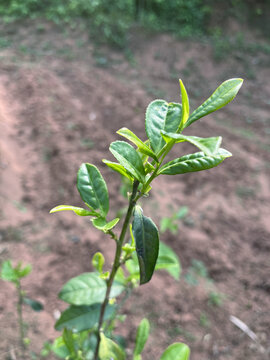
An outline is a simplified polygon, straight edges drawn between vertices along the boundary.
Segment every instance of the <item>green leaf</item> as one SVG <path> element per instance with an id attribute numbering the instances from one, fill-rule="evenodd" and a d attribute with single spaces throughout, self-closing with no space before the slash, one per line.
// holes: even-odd
<path id="1" fill-rule="evenodd" d="M 103 218 L 98 218 L 96 219 L 92 219 L 92 222 L 94 226 L 98 229 L 103 231 L 105 233 L 112 229 L 116 226 L 120 219 L 118 218 L 116 218 L 112 220 L 109 222 L 105 221 L 107 220 Z"/>
<path id="2" fill-rule="evenodd" d="M 160 241 L 159 253 L 156 265 L 156 270 L 163 269 L 167 271 L 175 280 L 179 280 L 181 271 L 181 267 L 179 258 L 176 254 L 171 248 Z"/>
<path id="3" fill-rule="evenodd" d="M 182 343 L 176 343 L 172 344 L 165 350 L 160 359 L 161 360 L 187 360 L 189 359 L 190 351 L 188 346 Z"/>
<path id="4" fill-rule="evenodd" d="M 127 178 L 131 181 L 133 181 L 133 179 L 132 177 L 124 167 L 125 166 L 120 165 L 120 164 L 103 159 L 102 161 L 109 167 L 113 170 L 119 173 Z"/>
<path id="5" fill-rule="evenodd" d="M 207 155 L 212 156 L 210 155 L 215 155 L 218 151 L 220 147 L 222 141 L 222 137 L 220 136 L 216 137 L 202 138 L 194 136 L 187 136 L 180 134 L 167 133 L 162 131 L 162 135 L 167 142 L 171 139 L 175 140 L 176 143 L 183 142 L 188 142 L 192 144 L 198 148 L 202 151 Z"/>
<path id="6" fill-rule="evenodd" d="M 39 312 L 43 310 L 44 308 L 42 304 L 40 302 L 33 299 L 31 299 L 27 297 L 23 297 L 23 302 L 27 305 L 31 307 L 34 311 Z"/>
<path id="7" fill-rule="evenodd" d="M 181 104 L 173 103 L 168 103 L 163 100 L 155 100 L 150 103 L 146 111 L 146 132 L 149 139 L 151 147 L 157 155 L 165 144 L 165 142 L 161 135 L 161 130 L 172 133 L 176 132 L 180 124 L 181 120 L 182 107 Z"/>
<path id="8" fill-rule="evenodd" d="M 28 264 L 23 268 L 22 269 L 22 264 L 20 261 L 16 267 L 15 266 L 15 270 L 16 272 L 18 277 L 21 278 L 25 277 L 30 274 L 32 270 L 32 266 L 29 264 Z"/>
<path id="9" fill-rule="evenodd" d="M 143 350 L 147 340 L 149 336 L 150 326 L 149 322 L 145 317 L 141 322 L 137 330 L 135 347 L 134 352 L 134 356 L 137 356 L 141 354 Z"/>
<path id="10" fill-rule="evenodd" d="M 126 142 L 122 141 L 116 141 L 110 144 L 110 150 L 115 157 L 124 168 L 135 178 L 139 181 L 143 183 L 145 182 L 145 172 L 144 168 L 143 163 L 139 155 L 136 151 L 131 145 Z"/>
<path id="11" fill-rule="evenodd" d="M 72 331 L 65 328 L 63 331 L 62 338 L 63 336 L 63 341 L 67 348 L 71 356 L 71 357 L 76 356 L 75 342 L 74 340 Z"/>
<path id="12" fill-rule="evenodd" d="M 50 213 L 53 213 L 61 211 L 72 211 L 76 214 L 80 216 L 96 216 L 98 212 L 86 210 L 82 208 L 68 205 L 59 205 L 50 210 Z"/>
<path id="13" fill-rule="evenodd" d="M 59 357 L 63 359 L 66 359 L 70 354 L 69 350 L 68 350 L 67 346 L 66 346 L 62 336 L 61 336 L 57 338 L 56 338 L 52 346 L 52 351 Z"/>
<path id="14" fill-rule="evenodd" d="M 8 260 L 3 262 L 1 272 L 1 276 L 2 280 L 16 283 L 19 279 L 19 277 L 14 268 L 13 268 L 10 260 Z"/>
<path id="15" fill-rule="evenodd" d="M 124 127 L 119 130 L 116 132 L 120 135 L 126 138 L 135 144 L 138 148 L 140 152 L 151 157 L 158 162 L 158 160 L 154 152 L 141 140 L 135 135 L 132 131 L 125 127 Z"/>
<path id="16" fill-rule="evenodd" d="M 126 358 L 125 354 L 121 347 L 116 343 L 110 339 L 106 337 L 103 333 L 100 333 L 101 340 L 100 345 L 99 352 L 99 356 L 100 360 L 125 360 Z"/>
<path id="17" fill-rule="evenodd" d="M 144 216 L 142 210 L 139 206 L 135 207 L 132 229 L 133 235 L 135 239 L 136 245 L 136 250 L 140 268 L 140 285 L 147 283 L 151 278 L 154 271 L 158 255 L 159 249 L 159 235 L 158 230 L 156 226 L 153 221 L 149 218 Z"/>
<path id="18" fill-rule="evenodd" d="M 187 93 L 184 85 L 181 79 L 179 81 L 181 90 L 182 102 L 182 113 L 181 122 L 178 130 L 182 129 L 183 128 L 185 124 L 188 119 L 189 115 L 189 101 Z"/>
<path id="19" fill-rule="evenodd" d="M 105 259 L 102 253 L 100 252 L 96 252 L 93 257 L 92 260 L 92 264 L 95 269 L 100 273 L 102 273 L 103 269 L 103 266 L 105 262 Z"/>
<path id="20" fill-rule="evenodd" d="M 80 168 L 78 172 L 77 179 L 77 188 L 83 201 L 91 208 L 95 210 L 99 210 L 104 218 L 106 216 L 109 209 L 109 199 L 107 187 L 105 182 L 101 174 L 96 166 L 87 163 L 83 163 Z"/>
<path id="21" fill-rule="evenodd" d="M 65 284 L 59 294 L 59 298 L 68 303 L 74 305 L 91 305 L 97 303 L 102 303 L 104 300 L 107 288 L 106 283 L 103 279 L 101 279 L 97 273 L 83 273 L 78 276 L 71 279 Z M 123 286 L 115 282 L 112 287 L 111 297 L 115 297 L 119 295 L 123 290 Z"/>
<path id="22" fill-rule="evenodd" d="M 66 311 L 62 312 L 61 316 L 58 320 L 55 325 L 56 330 L 60 331 L 65 328 L 79 332 L 86 330 L 92 329 L 98 324 L 101 306 L 100 304 L 94 304 L 90 306 L 77 306 L 71 305 Z M 115 306 L 109 305 L 105 309 L 104 321 L 109 320 L 113 314 L 115 310 Z"/>
<path id="23" fill-rule="evenodd" d="M 227 104 L 234 99 L 242 85 L 244 79 L 237 78 L 233 78 L 235 79 L 230 79 L 222 83 L 208 99 L 194 111 L 188 119 L 184 127 L 187 127 L 199 119 L 225 106 Z"/>
<path id="24" fill-rule="evenodd" d="M 220 164 L 226 158 L 232 156 L 232 154 L 226 150 L 220 148 L 218 152 L 215 156 L 207 156 L 202 152 L 186 155 L 182 157 L 169 162 L 160 168 L 158 174 L 174 175 L 179 174 L 184 174 L 184 173 L 200 171 L 210 169 Z"/>

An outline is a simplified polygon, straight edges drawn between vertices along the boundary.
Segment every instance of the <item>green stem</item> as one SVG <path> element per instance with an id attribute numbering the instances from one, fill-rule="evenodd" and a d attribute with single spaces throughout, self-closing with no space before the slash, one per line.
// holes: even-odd
<path id="1" fill-rule="evenodd" d="M 24 336 L 24 328 L 22 310 L 23 300 L 23 296 L 20 283 L 19 281 L 17 287 L 18 297 L 17 312 L 18 316 L 19 328 L 19 338 L 23 353 L 25 349 Z"/>
<path id="2" fill-rule="evenodd" d="M 94 360 L 98 360 L 98 356 L 100 343 L 100 334 L 104 317 L 105 311 L 109 301 L 109 298 L 113 282 L 118 269 L 121 265 L 120 258 L 121 258 L 122 248 L 125 238 L 129 223 L 136 203 L 135 199 L 137 194 L 139 183 L 136 179 L 133 184 L 133 188 L 131 196 L 129 201 L 129 205 L 123 225 L 121 233 L 118 241 L 117 242 L 114 260 L 112 270 L 109 278 L 107 282 L 107 288 L 105 298 L 101 306 L 101 308 L 98 326 L 97 336 L 98 336 L 96 349 L 95 352 Z"/>

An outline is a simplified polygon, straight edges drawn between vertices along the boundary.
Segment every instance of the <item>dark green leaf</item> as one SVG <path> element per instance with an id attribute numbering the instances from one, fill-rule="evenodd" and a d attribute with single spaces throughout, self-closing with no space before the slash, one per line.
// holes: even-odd
<path id="1" fill-rule="evenodd" d="M 99 304 L 94 304 L 91 306 L 77 306 L 71 305 L 68 309 L 63 312 L 58 320 L 55 325 L 56 330 L 60 331 L 64 328 L 75 330 L 78 332 L 91 329 L 97 325 L 99 320 L 100 311 L 101 305 Z M 115 307 L 111 305 L 108 305 L 105 312 L 104 321 L 109 320 L 115 311 Z"/>
<path id="2" fill-rule="evenodd" d="M 182 157 L 169 162 L 160 168 L 158 174 L 174 175 L 178 174 L 182 174 L 190 172 L 200 171 L 210 169 L 218 165 L 226 158 L 231 156 L 231 153 L 223 149 L 219 149 L 218 153 L 214 156 L 208 156 L 201 152 L 188 155 Z"/>
<path id="3" fill-rule="evenodd" d="M 83 209 L 83 208 L 71 206 L 69 205 L 59 205 L 50 210 L 50 213 L 53 213 L 61 211 L 72 211 L 76 214 L 80 216 L 95 216 L 98 214 L 94 211 L 91 211 Z"/>
<path id="4" fill-rule="evenodd" d="M 158 160 L 154 152 L 141 140 L 131 131 L 128 128 L 124 127 L 119 130 L 116 132 L 120 135 L 126 138 L 135 144 L 138 148 L 140 152 L 151 157 L 157 161 L 159 161 Z"/>
<path id="5" fill-rule="evenodd" d="M 189 359 L 190 351 L 188 346 L 182 343 L 174 343 L 169 346 L 162 355 L 160 359 L 161 360 L 187 360 Z"/>
<path id="6" fill-rule="evenodd" d="M 109 167 L 113 170 L 119 173 L 127 178 L 131 181 L 133 181 L 133 180 L 132 176 L 128 173 L 124 167 L 124 166 L 121 165 L 117 163 L 108 161 L 108 160 L 103 159 L 102 161 Z"/>
<path id="7" fill-rule="evenodd" d="M 157 155 L 165 144 L 165 142 L 161 135 L 161 130 L 173 133 L 177 131 L 181 121 L 181 112 L 182 105 L 175 103 L 168 103 L 163 100 L 155 100 L 149 104 L 146 113 L 146 132 L 149 139 L 151 147 Z"/>
<path id="8" fill-rule="evenodd" d="M 135 347 L 134 351 L 134 355 L 137 356 L 141 354 L 143 350 L 147 340 L 149 336 L 150 326 L 149 322 L 145 317 L 141 322 L 137 330 Z"/>
<path id="9" fill-rule="evenodd" d="M 110 144 L 110 150 L 115 157 L 123 167 L 139 181 L 143 183 L 145 182 L 145 172 L 143 164 L 141 159 L 139 155 L 136 151 L 131 145 L 126 142 L 122 141 L 116 141 Z"/>
<path id="10" fill-rule="evenodd" d="M 110 339 L 106 337 L 102 332 L 100 335 L 101 339 L 99 351 L 99 356 L 100 360 L 125 360 L 126 358 L 125 354 L 121 347 L 116 343 Z"/>
<path id="11" fill-rule="evenodd" d="M 184 127 L 188 127 L 190 125 L 195 121 L 215 111 L 223 107 L 231 101 L 232 101 L 238 92 L 242 85 L 243 81 L 242 79 L 236 78 L 234 79 L 230 79 L 222 83 L 208 99 L 200 106 L 194 111 L 188 119 Z"/>
<path id="12" fill-rule="evenodd" d="M 77 181 L 77 188 L 83 201 L 90 206 L 90 208 L 100 211 L 103 217 L 106 217 L 109 209 L 109 200 L 107 187 L 105 182 L 97 167 L 91 164 L 85 163 L 81 165 L 81 166 L 78 172 Z"/>
<path id="13" fill-rule="evenodd" d="M 171 139 L 175 140 L 176 143 L 183 142 L 188 142 L 192 144 L 198 148 L 202 151 L 207 155 L 212 156 L 210 155 L 215 155 L 218 151 L 220 147 L 222 140 L 222 136 L 216 137 L 202 138 L 194 136 L 187 136 L 180 134 L 167 133 L 162 131 L 162 135 L 167 142 Z"/>
<path id="14" fill-rule="evenodd" d="M 163 269 L 169 272 L 169 273 L 174 279 L 179 280 L 180 277 L 181 267 L 179 259 L 175 252 L 168 246 L 166 245 L 162 242 L 160 242 L 159 253 L 156 265 L 156 270 L 161 269 Z"/>
<path id="15" fill-rule="evenodd" d="M 99 277 L 98 273 L 83 273 L 78 276 L 71 279 L 65 284 L 59 294 L 60 299 L 70 304 L 75 305 L 91 305 L 97 303 L 102 303 L 104 300 L 107 287 L 105 281 Z M 112 287 L 111 297 L 115 297 L 119 295 L 123 290 L 123 286 L 115 282 Z"/>
<path id="16" fill-rule="evenodd" d="M 159 249 L 159 236 L 157 227 L 151 219 L 143 215 L 142 210 L 139 206 L 136 206 L 134 213 L 134 218 L 132 228 L 133 235 L 135 239 L 136 245 L 136 250 L 140 268 L 140 284 L 144 284 L 148 282 L 151 278 L 154 271 L 158 255 Z"/>
<path id="17" fill-rule="evenodd" d="M 38 301 L 31 299 L 27 297 L 23 297 L 23 302 L 27 305 L 31 307 L 34 311 L 39 312 L 43 310 L 44 308 L 42 304 Z"/>

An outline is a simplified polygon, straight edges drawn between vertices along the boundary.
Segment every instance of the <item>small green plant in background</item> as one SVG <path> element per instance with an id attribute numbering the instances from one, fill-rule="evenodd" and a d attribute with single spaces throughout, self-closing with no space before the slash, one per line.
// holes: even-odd
<path id="1" fill-rule="evenodd" d="M 187 216 L 188 212 L 188 207 L 184 206 L 177 210 L 179 211 L 173 213 L 170 217 L 164 217 L 161 219 L 160 226 L 160 232 L 163 233 L 167 231 L 168 229 L 172 234 L 176 235 L 179 229 L 179 220 L 181 220 L 185 218 Z"/>
<path id="2" fill-rule="evenodd" d="M 190 114 L 189 103 L 187 92 L 181 79 L 180 84 L 182 99 L 181 104 L 158 99 L 150 103 L 146 112 L 145 124 L 147 141 L 140 140 L 131 130 L 124 127 L 116 132 L 130 142 L 116 140 L 110 144 L 110 151 L 118 162 L 102 160 L 108 167 L 126 178 L 128 205 L 122 219 L 109 215 L 109 197 L 106 183 L 97 167 L 88 163 L 82 163 L 77 175 L 77 188 L 81 198 L 85 204 L 85 208 L 66 205 L 55 206 L 50 213 L 69 210 L 77 215 L 89 217 L 92 225 L 115 243 L 115 254 L 111 269 L 105 268 L 106 260 L 101 252 L 93 254 L 92 263 L 95 271 L 81 274 L 69 280 L 60 291 L 59 297 L 68 304 L 68 308 L 62 313 L 55 325 L 56 330 L 62 331 L 62 335 L 56 339 L 52 347 L 55 354 L 62 358 L 76 360 L 125 360 L 127 356 L 121 339 L 115 332 L 115 325 L 118 320 L 121 302 L 127 301 L 129 293 L 137 286 L 149 283 L 155 270 L 164 269 L 177 280 L 180 274 L 180 261 L 171 248 L 160 241 L 158 228 L 150 218 L 144 215 L 140 201 L 148 196 L 152 188 L 152 183 L 158 176 L 182 174 L 210 169 L 222 163 L 231 153 L 220 147 L 222 140 L 221 136 L 205 138 L 183 135 L 184 129 L 203 117 L 221 108 L 234 99 L 242 84 L 242 79 L 230 79 L 221 84 L 207 100 Z M 149 334 L 149 324 L 147 319 L 143 319 L 138 329 L 133 354 L 133 360 L 139 360 Z M 187 360 L 189 356 L 189 347 L 181 343 L 174 343 L 168 347 L 159 360 Z M 175 145 L 184 142 L 189 142 L 200 151 L 190 154 L 186 154 L 167 162 L 166 157 Z M 122 293 L 122 301 L 118 304 L 115 299 Z M 183 209 L 176 217 L 183 217 Z"/>
<path id="3" fill-rule="evenodd" d="M 19 338 L 22 351 L 22 355 L 24 354 L 26 349 L 30 342 L 30 340 L 26 335 L 25 324 L 23 320 L 23 304 L 30 306 L 34 311 L 40 311 L 44 309 L 41 303 L 26 296 L 25 292 L 22 288 L 21 279 L 29 275 L 32 269 L 30 264 L 23 267 L 20 261 L 16 266 L 12 266 L 11 260 L 3 261 L 0 278 L 5 281 L 11 282 L 15 285 L 17 293 L 17 312 L 19 332 Z"/>

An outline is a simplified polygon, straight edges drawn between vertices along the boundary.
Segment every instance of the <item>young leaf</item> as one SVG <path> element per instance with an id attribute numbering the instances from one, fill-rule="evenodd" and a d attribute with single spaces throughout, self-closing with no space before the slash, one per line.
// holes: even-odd
<path id="1" fill-rule="evenodd" d="M 27 297 L 23 297 L 23 302 L 27 305 L 31 307 L 34 311 L 39 312 L 43 310 L 44 308 L 42 304 L 38 301 L 31 299 Z"/>
<path id="2" fill-rule="evenodd" d="M 105 259 L 102 253 L 100 252 L 96 252 L 93 257 L 92 260 L 92 264 L 95 269 L 100 273 L 102 273 L 103 269 L 103 266 L 105 262 Z"/>
<path id="3" fill-rule="evenodd" d="M 71 279 L 65 284 L 59 294 L 59 298 L 68 303 L 74 305 L 91 305 L 97 303 L 102 303 L 104 300 L 107 288 L 106 283 L 97 273 L 83 273 L 78 276 Z M 111 297 L 115 297 L 119 295 L 123 290 L 123 285 L 116 283 L 112 285 Z"/>
<path id="4" fill-rule="evenodd" d="M 105 182 L 102 176 L 97 167 L 91 164 L 85 163 L 81 165 L 81 166 L 78 172 L 77 179 L 77 188 L 83 201 L 88 204 L 90 208 L 100 211 L 102 216 L 106 218 L 109 208 L 109 199 L 107 187 Z"/>
<path id="5" fill-rule="evenodd" d="M 233 78 L 235 79 L 230 79 L 222 83 L 208 99 L 194 111 L 188 119 L 184 127 L 186 128 L 194 122 L 203 117 L 223 107 L 231 101 L 232 101 L 238 92 L 242 85 L 244 79 L 237 78 Z"/>
<path id="6" fill-rule="evenodd" d="M 65 328 L 63 331 L 62 338 L 63 336 L 63 341 L 67 348 L 71 356 L 71 357 L 76 356 L 75 342 L 74 340 L 72 331 Z"/>
<path id="7" fill-rule="evenodd" d="M 80 216 L 97 216 L 98 214 L 97 212 L 93 211 L 86 210 L 82 208 L 78 207 L 76 207 L 68 205 L 59 205 L 50 210 L 50 213 L 53 213 L 61 211 L 72 211 L 76 214 Z"/>
<path id="8" fill-rule="evenodd" d="M 163 269 L 167 271 L 175 280 L 179 280 L 181 271 L 181 267 L 179 258 L 173 250 L 162 242 L 160 242 L 159 253 L 156 265 L 156 270 Z"/>
<path id="9" fill-rule="evenodd" d="M 132 229 L 133 235 L 135 239 L 136 245 L 136 250 L 140 268 L 140 285 L 147 283 L 151 278 L 154 271 L 158 255 L 159 249 L 159 235 L 157 227 L 151 219 L 143 215 L 142 210 L 139 206 L 135 206 L 134 217 L 132 225 Z"/>
<path id="10" fill-rule="evenodd" d="M 3 262 L 1 272 L 1 276 L 2 280 L 11 282 L 16 283 L 19 279 L 19 277 L 14 268 L 13 268 L 10 260 L 8 260 Z"/>
<path id="11" fill-rule="evenodd" d="M 186 155 L 180 158 L 178 158 L 169 162 L 160 168 L 158 174 L 174 175 L 179 174 L 184 174 L 184 173 L 200 171 L 210 169 L 220 164 L 226 158 L 233 155 L 225 149 L 219 149 L 218 153 L 214 156 L 207 156 L 202 152 Z"/>
<path id="12" fill-rule="evenodd" d="M 218 151 L 220 147 L 222 141 L 222 137 L 220 136 L 216 137 L 202 138 L 194 136 L 187 136 L 180 134 L 167 133 L 162 131 L 162 135 L 167 142 L 171 139 L 175 140 L 176 143 L 183 142 L 188 142 L 192 144 L 198 148 L 202 151 L 207 155 L 212 156 L 210 155 L 215 155 Z"/>
<path id="13" fill-rule="evenodd" d="M 150 326 L 149 322 L 145 317 L 141 322 L 137 330 L 135 347 L 134 352 L 134 356 L 137 356 L 141 354 L 143 350 L 147 340 L 149 336 Z"/>
<path id="14" fill-rule="evenodd" d="M 155 100 L 150 103 L 146 111 L 146 123 L 145 123 L 147 135 L 150 141 L 151 147 L 157 155 L 165 144 L 165 142 L 161 135 L 161 130 L 172 133 L 176 132 L 181 122 L 181 118 L 182 106 L 176 103 L 168 103 L 163 100 Z"/>
<path id="15" fill-rule="evenodd" d="M 102 232 L 106 233 L 110 230 L 116 226 L 120 219 L 118 218 L 116 218 L 112 220 L 109 222 L 105 221 L 107 220 L 103 218 L 99 218 L 95 219 L 92 219 L 92 222 L 94 226 L 98 229 L 104 231 Z"/>
<path id="16" fill-rule="evenodd" d="M 131 145 L 126 142 L 122 141 L 116 141 L 110 144 L 110 150 L 115 157 L 120 163 L 134 178 L 143 183 L 145 182 L 145 172 L 143 164 L 141 159 L 139 155 L 136 151 Z"/>
<path id="17" fill-rule="evenodd" d="M 157 161 L 158 163 L 158 160 L 154 152 L 141 140 L 135 135 L 132 131 L 125 127 L 124 127 L 119 130 L 116 132 L 120 135 L 126 138 L 135 144 L 138 148 L 140 152 L 151 157 Z"/>
<path id="18" fill-rule="evenodd" d="M 190 351 L 188 346 L 182 343 L 176 343 L 172 344 L 165 350 L 160 359 L 161 360 L 187 360 L 189 359 Z"/>
<path id="19" fill-rule="evenodd" d="M 125 354 L 121 347 L 116 343 L 110 339 L 106 337 L 103 333 L 100 333 L 101 340 L 100 345 L 99 352 L 99 356 L 100 360 L 125 360 L 126 358 Z"/>
<path id="20" fill-rule="evenodd" d="M 72 330 L 76 330 L 77 333 L 82 331 L 91 329 L 97 325 L 99 319 L 101 304 L 94 304 L 90 306 L 77 306 L 71 305 L 66 311 L 62 312 L 61 316 L 57 321 L 55 325 L 56 330 L 60 331 L 65 328 Z M 113 314 L 115 310 L 115 306 L 109 305 L 105 309 L 104 321 L 109 320 Z"/>
<path id="21" fill-rule="evenodd" d="M 22 262 L 19 262 L 17 266 L 15 268 L 16 273 L 18 277 L 18 278 L 22 279 L 21 278 L 25 277 L 30 274 L 30 273 L 32 270 L 32 266 L 29 264 L 27 264 L 23 269 L 22 266 Z"/>
<path id="22" fill-rule="evenodd" d="M 189 101 L 187 93 L 184 85 L 181 79 L 179 81 L 181 90 L 182 102 L 182 113 L 181 122 L 178 130 L 179 130 L 183 129 L 185 124 L 188 119 L 189 115 Z"/>
<path id="23" fill-rule="evenodd" d="M 133 179 L 132 177 L 126 170 L 123 166 L 117 163 L 113 162 L 103 159 L 102 161 L 109 167 L 113 170 L 119 173 L 127 178 L 131 181 L 133 181 Z"/>

